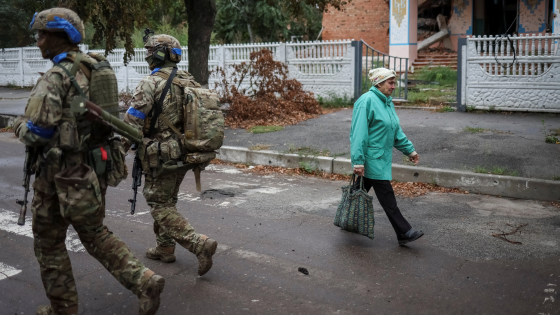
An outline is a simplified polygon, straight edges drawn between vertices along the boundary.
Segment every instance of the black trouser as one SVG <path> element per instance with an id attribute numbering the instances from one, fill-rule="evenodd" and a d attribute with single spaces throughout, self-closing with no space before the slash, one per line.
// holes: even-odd
<path id="1" fill-rule="evenodd" d="M 361 179 L 364 179 L 363 187 L 368 193 L 372 186 L 378 199 L 396 233 L 399 239 L 400 235 L 405 233 L 411 229 L 411 226 L 408 222 L 402 215 L 398 207 L 392 186 L 389 180 L 376 180 L 358 176 L 353 187 L 359 190 Z"/>

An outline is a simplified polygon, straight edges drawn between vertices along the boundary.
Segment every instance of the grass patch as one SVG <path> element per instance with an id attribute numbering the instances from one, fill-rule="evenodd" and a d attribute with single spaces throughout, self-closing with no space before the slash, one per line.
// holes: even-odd
<path id="1" fill-rule="evenodd" d="M 309 147 L 295 147 L 294 145 L 290 144 L 288 149 L 284 152 L 290 154 L 296 154 L 306 156 L 330 156 L 330 151 L 325 149 L 323 150 L 319 150 Z"/>
<path id="2" fill-rule="evenodd" d="M 255 126 L 248 129 L 248 132 L 256 134 L 273 132 L 283 130 L 284 128 L 284 126 Z"/>
<path id="3" fill-rule="evenodd" d="M 426 85 L 418 84 L 414 87 L 410 87 L 408 90 L 408 96 L 407 100 L 412 103 L 423 103 L 436 104 L 438 105 L 444 102 L 455 102 L 456 92 L 456 88 L 444 87 L 437 85 Z"/>
<path id="4" fill-rule="evenodd" d="M 250 150 L 258 151 L 263 150 L 268 150 L 273 145 L 259 144 L 255 144 L 257 145 L 253 145 L 248 148 Z"/>
<path id="5" fill-rule="evenodd" d="M 509 170 L 508 168 L 504 167 L 494 166 L 490 168 L 487 168 L 483 166 L 476 166 L 474 170 L 475 173 L 493 174 L 498 175 L 519 176 L 519 175 L 518 171 L 514 170 Z"/>
<path id="6" fill-rule="evenodd" d="M 556 137 L 552 136 L 548 135 L 550 136 L 546 136 L 545 141 L 547 143 L 555 144 L 559 144 L 560 142 L 560 140 Z"/>
<path id="7" fill-rule="evenodd" d="M 559 181 L 560 181 L 560 176 L 558 175 L 554 175 L 553 177 L 552 175 L 552 180 Z"/>
<path id="8" fill-rule="evenodd" d="M 440 86 L 455 86 L 456 88 L 457 82 L 457 71 L 452 69 L 453 68 L 442 66 L 434 67 L 430 68 L 426 67 L 421 68 L 414 74 L 414 78 L 418 80 L 432 81 L 436 81 L 440 83 Z"/>
<path id="9" fill-rule="evenodd" d="M 466 131 L 472 133 L 472 134 L 477 133 L 485 132 L 486 130 L 486 129 L 479 127 L 472 127 L 466 126 L 465 128 L 464 126 L 464 131 Z"/>
<path id="10" fill-rule="evenodd" d="M 560 136 L 560 128 L 556 128 L 558 129 L 554 129 L 550 130 L 549 135 L 554 136 Z"/>
<path id="11" fill-rule="evenodd" d="M 552 130 L 550 133 L 548 132 L 547 131 L 544 119 L 542 119 L 543 131 L 543 132 L 545 136 L 545 142 L 547 143 L 556 144 L 560 144 L 560 140 L 556 137 L 553 135 L 558 135 L 558 130 L 559 132 L 560 128 Z"/>
<path id="12" fill-rule="evenodd" d="M 352 107 L 353 103 L 352 99 L 345 94 L 343 97 L 341 97 L 335 94 L 331 94 L 327 97 L 318 96 L 318 101 L 321 106 L 321 107 L 329 109 L 332 108 L 343 108 Z"/>

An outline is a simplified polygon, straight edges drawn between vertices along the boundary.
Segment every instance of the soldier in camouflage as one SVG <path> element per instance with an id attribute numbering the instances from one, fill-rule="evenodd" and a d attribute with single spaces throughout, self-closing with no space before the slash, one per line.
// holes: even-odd
<path id="1" fill-rule="evenodd" d="M 78 44 L 84 37 L 83 23 L 75 12 L 61 8 L 53 8 L 35 14 L 29 27 L 37 32 L 37 44 L 44 58 L 52 60 L 55 65 L 38 80 L 29 97 L 24 116 L 17 119 L 15 126 L 16 134 L 25 145 L 33 148 L 38 152 L 32 204 L 34 245 L 35 254 L 39 263 L 42 281 L 48 298 L 52 304 L 38 307 L 37 314 L 43 315 L 60 314 L 78 314 L 78 295 L 65 242 L 68 225 L 72 224 L 88 253 L 94 257 L 124 286 L 139 297 L 140 314 L 155 314 L 159 306 L 161 292 L 164 286 L 164 279 L 149 269 L 132 254 L 123 241 L 110 232 L 103 222 L 105 214 L 105 195 L 107 187 L 107 174 L 99 174 L 91 168 L 89 154 L 92 147 L 114 157 L 113 152 L 107 152 L 101 147 L 114 148 L 109 142 L 113 133 L 94 123 L 79 119 L 70 110 L 70 104 L 79 94 L 71 82 L 66 70 L 70 71 L 79 54 L 82 61 L 75 75 L 75 79 L 87 97 L 90 70 L 87 65 L 96 64 L 97 60 L 79 51 Z M 76 125 L 78 146 L 72 150 L 63 144 L 69 128 Z"/>
<path id="2" fill-rule="evenodd" d="M 168 78 L 181 59 L 181 48 L 178 40 L 168 35 L 153 35 L 144 42 L 147 53 L 146 60 L 152 73 L 141 81 L 135 90 L 131 105 L 124 117 L 124 121 L 142 131 L 145 137 L 138 150 L 142 150 L 141 158 L 145 175 L 145 184 L 143 192 L 154 219 L 154 232 L 156 236 L 157 247 L 147 249 L 146 257 L 169 263 L 175 261 L 174 251 L 176 242 L 197 256 L 199 262 L 198 274 L 203 275 L 209 271 L 212 266 L 212 259 L 217 247 L 217 242 L 204 235 L 198 234 L 185 218 L 176 209 L 177 198 L 180 185 L 188 170 L 193 168 L 193 164 L 183 163 L 186 152 L 178 136 L 163 120 L 167 119 L 176 129 L 183 133 L 183 104 L 184 100 L 183 87 L 200 87 L 189 73 L 178 69 L 163 103 L 162 111 L 158 118 L 152 134 L 148 134 L 152 117 L 152 109 L 160 99 Z M 170 172 L 164 168 L 169 165 L 174 165 Z M 125 149 L 130 148 L 131 144 L 125 141 Z"/>

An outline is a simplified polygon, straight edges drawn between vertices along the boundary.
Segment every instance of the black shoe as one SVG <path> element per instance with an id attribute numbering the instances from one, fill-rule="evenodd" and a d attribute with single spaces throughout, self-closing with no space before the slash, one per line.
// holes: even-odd
<path id="1" fill-rule="evenodd" d="M 408 243 L 412 242 L 418 239 L 424 235 L 425 234 L 421 231 L 415 231 L 417 230 L 410 229 L 410 230 L 405 233 L 406 234 L 401 234 L 401 236 L 398 240 L 399 245 L 404 245 Z"/>

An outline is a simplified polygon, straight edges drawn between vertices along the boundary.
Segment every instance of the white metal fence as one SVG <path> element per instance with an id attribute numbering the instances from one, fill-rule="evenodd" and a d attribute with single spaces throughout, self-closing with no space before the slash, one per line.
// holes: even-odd
<path id="1" fill-rule="evenodd" d="M 511 111 L 527 111 L 560 112 L 560 34 L 505 36 L 492 37 L 470 37 L 466 39 L 466 45 L 459 45 L 461 62 L 459 73 L 461 83 L 459 92 L 461 105 L 465 107 L 470 106 L 479 109 L 491 109 Z"/>
<path id="2" fill-rule="evenodd" d="M 288 66 L 291 78 L 298 79 L 303 85 L 305 90 L 311 91 L 317 96 L 329 97 L 333 96 L 354 98 L 354 71 L 355 53 L 350 40 L 286 43 L 267 43 L 211 46 L 209 57 L 209 70 L 213 71 L 218 68 L 249 61 L 250 53 L 266 48 L 273 52 L 275 60 L 285 62 Z M 34 47 L 8 48 L 0 51 L 0 85 L 14 84 L 24 86 L 32 86 L 40 76 L 39 72 L 46 72 L 52 65 L 51 61 L 42 59 L 39 48 Z M 124 49 L 116 49 L 107 56 L 115 71 L 117 77 L 120 90 L 133 90 L 141 79 L 150 73 L 145 57 L 145 49 L 135 49 L 135 54 L 126 67 L 123 62 Z M 182 47 L 182 61 L 178 64 L 180 70 L 188 70 L 188 54 L 187 47 Z M 209 87 L 213 88 L 216 81 L 216 73 L 212 72 L 209 81 Z M 85 51 L 104 53 L 104 50 L 88 50 L 88 46 L 82 45 L 80 50 Z"/>

